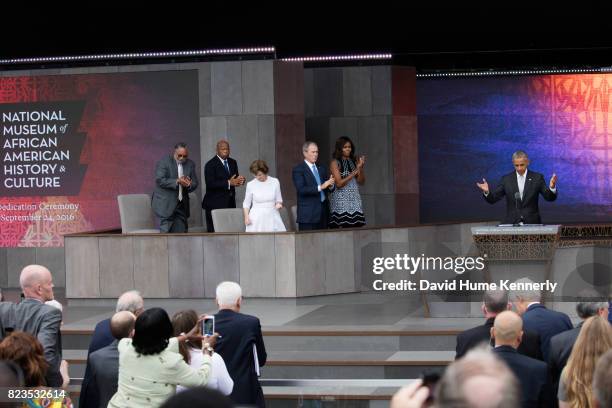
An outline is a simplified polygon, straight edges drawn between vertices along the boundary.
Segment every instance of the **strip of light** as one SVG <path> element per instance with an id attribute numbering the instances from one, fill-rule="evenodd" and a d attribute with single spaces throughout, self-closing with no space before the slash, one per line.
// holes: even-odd
<path id="1" fill-rule="evenodd" d="M 429 78 L 452 77 L 463 77 L 486 76 L 522 75 L 562 74 L 587 73 L 612 72 L 612 67 L 605 67 L 601 68 L 575 69 L 543 69 L 521 70 L 480 71 L 462 72 L 448 72 L 426 73 L 419 73 L 415 76 L 418 78 Z"/>
<path id="2" fill-rule="evenodd" d="M 237 48 L 217 49 L 199 50 L 179 51 L 157 52 L 131 53 L 104 54 L 96 55 L 65 56 L 5 59 L 0 60 L 0 65 L 40 63 L 57 62 L 89 61 L 104 60 L 115 60 L 139 58 L 156 58 L 179 57 L 207 56 L 224 55 L 249 54 L 256 54 L 275 53 L 275 47 L 255 47 L 253 48 Z"/>
<path id="3" fill-rule="evenodd" d="M 392 54 L 388 53 L 382 53 L 378 54 L 357 54 L 349 55 L 327 56 L 296 57 L 288 58 L 282 58 L 281 61 L 296 62 L 324 62 L 337 61 L 360 60 L 386 60 L 392 58 Z"/>

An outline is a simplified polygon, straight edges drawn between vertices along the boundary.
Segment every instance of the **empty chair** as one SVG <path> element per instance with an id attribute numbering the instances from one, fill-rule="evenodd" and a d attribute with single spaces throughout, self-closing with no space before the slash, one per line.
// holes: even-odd
<path id="1" fill-rule="evenodd" d="M 198 233 L 207 232 L 207 227 L 203 226 L 202 211 L 201 202 L 196 195 L 194 191 L 189 194 L 189 199 L 190 215 L 188 219 L 188 232 Z"/>
<path id="2" fill-rule="evenodd" d="M 228 208 L 224 209 L 216 209 L 211 211 L 215 232 L 231 232 L 236 233 L 241 232 L 245 232 L 244 215 L 242 208 Z"/>
<path id="3" fill-rule="evenodd" d="M 282 220 L 284 225 L 285 225 L 286 231 L 295 231 L 295 227 L 291 220 L 289 213 L 289 212 L 286 207 L 282 207 L 279 211 Z"/>
<path id="4" fill-rule="evenodd" d="M 160 233 L 156 225 L 155 218 L 151 205 L 151 197 L 147 194 L 128 194 L 117 196 L 119 209 L 122 233 Z"/>

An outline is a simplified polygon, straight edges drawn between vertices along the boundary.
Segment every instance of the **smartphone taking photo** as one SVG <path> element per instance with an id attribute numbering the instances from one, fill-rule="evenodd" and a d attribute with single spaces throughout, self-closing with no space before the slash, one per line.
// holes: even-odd
<path id="1" fill-rule="evenodd" d="M 213 336 L 215 332 L 215 320 L 214 316 L 208 316 L 201 322 L 202 328 L 201 326 L 201 331 L 203 335 Z"/>

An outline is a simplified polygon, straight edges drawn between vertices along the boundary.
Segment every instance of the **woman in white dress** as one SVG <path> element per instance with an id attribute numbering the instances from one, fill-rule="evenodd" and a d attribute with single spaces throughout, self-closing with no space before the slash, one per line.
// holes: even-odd
<path id="1" fill-rule="evenodd" d="M 279 210 L 282 206 L 282 199 L 279 180 L 268 175 L 268 167 L 264 160 L 255 160 L 250 167 L 250 172 L 255 175 L 255 179 L 247 183 L 246 191 L 243 206 L 246 232 L 266 232 L 287 231 L 280 215 Z"/>

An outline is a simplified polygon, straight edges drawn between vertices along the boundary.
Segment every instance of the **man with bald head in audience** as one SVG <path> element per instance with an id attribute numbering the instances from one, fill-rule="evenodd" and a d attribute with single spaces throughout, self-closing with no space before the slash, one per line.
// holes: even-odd
<path id="1" fill-rule="evenodd" d="M 88 376 L 84 378 L 79 400 L 79 407 L 103 408 L 107 406 L 113 395 L 117 392 L 118 384 L 119 361 L 118 342 L 123 338 L 133 337 L 136 316 L 132 313 L 128 311 L 119 311 L 113 315 L 110 321 L 110 330 L 115 340 L 109 345 L 94 352 L 89 355 L 86 369 Z"/>
<path id="2" fill-rule="evenodd" d="M 47 385 L 53 387 L 62 387 L 63 380 L 60 372 L 61 356 L 62 351 L 60 327 L 62 319 L 62 312 L 58 309 L 44 303 L 54 299 L 53 289 L 54 285 L 51 273 L 46 267 L 39 265 L 27 265 L 21 272 L 19 281 L 24 298 L 19 304 L 7 302 L 0 304 L 0 319 L 5 330 L 24 331 L 36 337 L 43 347 L 45 360 L 50 364 L 46 377 Z"/>
<path id="3" fill-rule="evenodd" d="M 551 392 L 547 382 L 547 366 L 544 362 L 519 354 L 517 350 L 523 335 L 523 322 L 520 316 L 512 311 L 504 311 L 495 318 L 494 326 L 491 330 L 491 334 L 495 341 L 494 353 L 506 363 L 518 379 L 520 383 L 522 391 L 522 407 L 541 407 L 546 405 L 551 399 Z"/>

